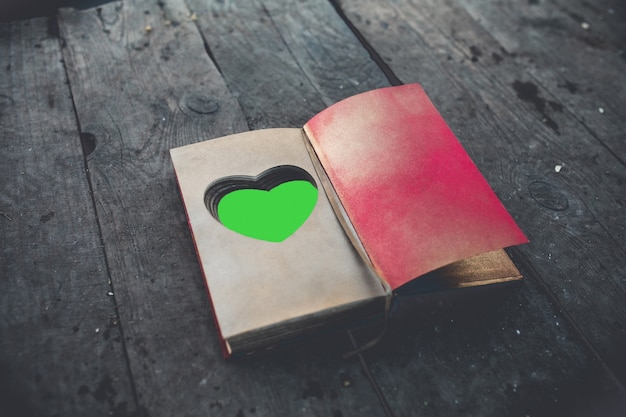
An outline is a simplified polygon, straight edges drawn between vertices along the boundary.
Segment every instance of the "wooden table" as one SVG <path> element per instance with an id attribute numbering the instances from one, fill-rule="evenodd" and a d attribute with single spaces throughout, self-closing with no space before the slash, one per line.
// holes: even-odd
<path id="1" fill-rule="evenodd" d="M 0 137 L 2 148 L 0 200 L 0 416 L 210 416 L 626 416 L 626 123 L 626 8 L 621 0 L 414 0 L 271 1 L 139 0 L 60 9 L 52 15 L 0 23 Z M 404 298 L 382 343 L 361 355 L 343 360 L 351 341 L 344 331 L 275 355 L 241 360 L 223 361 L 168 152 L 173 147 L 243 131 L 271 127 L 298 127 L 325 107 L 364 90 L 419 81 L 531 242 L 510 253 L 527 279 L 519 285 L 482 291 L 469 290 Z"/>

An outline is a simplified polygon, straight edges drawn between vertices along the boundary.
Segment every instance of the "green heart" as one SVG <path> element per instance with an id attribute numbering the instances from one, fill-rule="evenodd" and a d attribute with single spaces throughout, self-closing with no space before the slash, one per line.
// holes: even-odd
<path id="1" fill-rule="evenodd" d="M 243 235 L 257 239 L 273 242 L 281 242 L 293 234 L 306 220 L 312 212 L 317 200 L 318 189 L 310 181 L 299 179 L 283 182 L 268 190 L 255 188 L 242 188 L 225 194 L 219 201 L 217 205 L 217 218 L 227 228 Z"/>
<path id="2" fill-rule="evenodd" d="M 241 189 L 226 194 L 219 202 L 217 212 L 220 222 L 227 228 L 243 235 L 257 239 L 273 242 L 281 242 L 291 235 L 304 223 L 311 213 L 316 203 L 317 197 L 317 190 L 310 182 L 303 180 L 295 180 L 283 183 L 269 190 L 253 189 Z"/>

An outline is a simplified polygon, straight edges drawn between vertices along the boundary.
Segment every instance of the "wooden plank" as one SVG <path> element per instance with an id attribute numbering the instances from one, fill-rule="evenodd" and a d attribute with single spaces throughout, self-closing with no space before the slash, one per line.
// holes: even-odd
<path id="1" fill-rule="evenodd" d="M 81 415 L 100 416 L 133 414 L 137 408 L 123 347 L 122 333 L 110 292 L 108 272 L 88 183 L 75 116 L 65 76 L 55 21 L 41 18 L 0 24 L 0 53 L 2 65 L 0 76 L 0 143 L 2 151 L 0 203 L 0 416 L 60 416 Z"/>
<path id="2" fill-rule="evenodd" d="M 626 33 L 626 15 L 614 12 L 621 8 L 617 1 L 604 1 L 595 6 L 584 1 L 536 2 L 519 1 L 502 4 L 491 1 L 460 0 L 459 2 L 467 11 L 509 54 L 495 52 L 500 58 L 484 56 L 479 64 L 486 66 L 498 66 L 497 59 L 510 61 L 526 69 L 526 77 L 517 92 L 533 105 L 540 117 L 543 112 L 539 109 L 544 101 L 547 107 L 543 113 L 549 113 L 552 100 L 562 105 L 562 111 L 578 121 L 589 137 L 608 149 L 622 164 L 626 164 L 626 126 L 623 122 L 623 105 L 626 100 L 624 40 Z M 473 45 L 476 50 L 490 50 L 494 42 L 484 47 L 480 44 Z M 534 94 L 534 85 L 540 86 L 541 92 Z"/>
<path id="3" fill-rule="evenodd" d="M 388 4 L 365 4 L 346 1 L 344 7 L 348 16 L 403 82 L 421 81 L 451 126 L 530 238 L 531 244 L 520 250 L 531 269 L 537 273 L 548 292 L 574 323 L 615 374 L 624 377 L 624 363 L 621 353 L 626 346 L 623 324 L 626 312 L 623 302 L 624 292 L 623 235 L 625 228 L 620 196 L 624 194 L 625 169 L 620 160 L 603 146 L 568 112 L 558 112 L 563 105 L 557 101 L 544 103 L 546 115 L 543 124 L 536 114 L 536 104 L 524 101 L 515 88 L 516 82 L 527 82 L 529 76 L 525 68 L 504 58 L 498 65 L 484 64 L 492 52 L 502 51 L 501 46 L 468 14 L 453 2 L 420 2 L 419 7 L 407 2 Z M 553 98 L 538 85 L 537 95 Z M 474 48 L 480 44 L 481 56 Z M 559 171 L 557 166 L 569 167 Z"/>
<path id="4" fill-rule="evenodd" d="M 583 255 L 584 270 L 568 269 L 561 277 L 550 280 L 550 286 L 622 382 L 626 384 L 626 364 L 620 352 L 626 347 L 626 310 L 620 300 L 625 294 L 623 256 L 626 226 L 622 197 L 626 192 L 624 184 L 626 157 L 626 125 L 623 120 L 623 107 L 626 102 L 626 67 L 622 46 L 626 16 L 622 6 L 616 2 L 596 2 L 592 5 L 584 1 L 550 3 L 510 2 L 506 5 L 461 0 L 463 7 L 509 54 L 504 59 L 509 65 L 526 68 L 527 75 L 524 83 L 518 83 L 517 95 L 537 110 L 543 101 L 553 108 L 552 102 L 562 105 L 569 118 L 579 121 L 578 145 L 572 143 L 570 135 L 567 140 L 571 148 L 559 149 L 560 164 L 570 190 L 581 189 L 578 198 L 585 213 L 582 219 L 570 218 L 566 236 L 577 236 L 577 242 L 566 239 L 569 255 L 556 257 L 550 250 L 553 261 L 558 269 L 570 263 L 568 257 L 576 259 L 579 244 L 594 251 L 593 256 Z M 597 221 L 606 232 L 602 244 L 590 236 L 575 235 L 576 231 Z M 501 64 L 481 61 L 481 65 L 496 73 Z M 590 271 L 595 271 L 597 285 L 587 282 Z M 546 241 L 550 245 L 557 245 L 559 241 L 553 238 Z M 495 46 L 492 41 L 487 50 Z"/>
<path id="5" fill-rule="evenodd" d="M 262 360 L 223 364 L 218 357 L 213 327 L 207 318 L 207 306 L 180 205 L 174 191 L 162 141 L 178 144 L 197 140 L 203 129 L 216 136 L 230 128 L 216 127 L 210 113 L 223 102 L 187 94 L 179 75 L 192 71 L 181 65 L 190 55 L 196 71 L 207 70 L 207 61 L 196 39 L 177 48 L 171 37 L 147 38 L 156 34 L 155 20 L 147 18 L 152 30 L 146 33 L 144 16 L 162 16 L 160 29 L 182 27 L 183 34 L 192 32 L 180 5 L 169 2 L 145 15 L 145 10 L 115 10 L 114 6 L 80 13 L 64 12 L 72 85 L 82 112 L 83 132 L 87 153 L 96 139 L 88 164 L 94 181 L 98 181 L 97 204 L 105 230 L 106 251 L 115 264 L 114 285 L 130 344 L 131 368 L 138 381 L 140 401 L 151 415 L 218 413 L 235 415 L 318 414 L 339 415 L 380 413 L 353 363 L 318 359 L 328 355 L 323 341 L 308 349 Z M 615 415 L 624 407 L 617 388 L 601 365 L 582 345 L 558 307 L 551 307 L 532 276 L 527 285 L 512 296 L 498 295 L 500 299 L 464 297 L 466 306 L 450 307 L 441 299 L 434 300 L 436 309 L 408 302 L 410 311 L 396 321 L 385 344 L 369 356 L 371 365 L 399 416 L 422 411 L 429 414 L 495 414 L 494 409 L 505 415 L 536 411 L 541 414 Z M 325 3 L 306 3 L 284 15 L 268 1 L 274 28 L 281 37 L 301 40 L 295 30 L 308 34 L 312 43 L 323 25 L 341 26 L 336 15 L 310 12 L 305 9 L 327 10 Z M 243 104 L 279 105 L 276 114 L 247 118 L 262 128 L 266 120 L 290 121 L 295 124 L 308 117 L 293 110 L 299 108 L 297 94 L 292 102 L 275 98 L 287 90 L 278 77 L 271 84 L 282 93 L 260 99 L 247 97 L 246 90 L 233 88 Z M 331 81 L 318 82 L 312 71 L 301 77 L 318 89 L 316 102 L 321 106 L 334 94 L 341 95 L 339 85 L 355 76 L 352 66 L 342 73 L 338 67 L 345 64 L 340 49 L 336 55 L 331 52 L 320 71 L 332 74 Z M 451 41 L 442 39 L 442 55 L 423 67 L 434 90 L 457 92 L 459 97 L 474 98 L 472 76 L 459 80 L 448 74 L 438 75 L 433 63 L 446 63 Z M 513 160 L 505 148 L 485 149 L 467 135 L 466 144 L 477 152 L 483 165 L 500 167 L 498 176 L 520 177 L 522 168 L 508 174 L 504 169 Z M 446 105 L 459 113 L 444 115 L 461 126 L 472 110 L 484 113 L 484 97 L 468 105 L 450 100 Z M 237 73 L 239 77 L 253 77 L 277 70 L 266 64 L 272 55 L 269 49 L 255 65 Z M 556 208 L 564 201 L 541 184 L 533 188 L 536 201 Z M 304 67 L 316 63 L 298 48 L 286 61 Z M 487 118 L 478 119 L 486 124 L 467 123 L 469 133 L 496 132 Z M 535 104 L 511 107 L 521 113 L 523 121 L 529 121 Z M 199 277 L 190 285 L 170 280 L 175 273 Z M 506 197 L 514 193 L 506 179 L 499 179 L 499 192 Z M 107 382 L 101 390 L 93 390 L 88 383 L 77 392 L 110 394 Z M 231 130 L 239 129 L 241 115 L 229 110 Z M 345 48 L 357 48 L 355 39 L 343 28 Z M 595 227 L 594 219 L 578 205 L 587 226 Z M 527 271 L 548 260 L 525 257 L 530 260 Z M 155 101 L 154 83 L 168 90 Z M 398 47 L 408 35 L 387 37 Z M 16 391 L 6 390 L 16 402 L 27 403 Z M 314 22 L 297 18 L 294 14 L 324 18 Z M 170 120 L 160 132 L 158 122 L 164 114 Z M 65 410 L 72 413 L 72 397 L 60 396 L 58 402 L 70 397 Z M 175 59 L 177 67 L 170 63 L 156 69 L 155 63 Z M 541 134 L 540 140 L 559 142 L 558 137 Z M 474 55 L 463 52 L 449 56 L 465 56 L 467 66 Z M 29 151 L 24 147 L 14 157 L 21 160 Z M 154 190 L 163 194 L 164 202 L 154 197 Z M 145 33 L 130 30 L 140 23 Z M 227 50 L 219 62 L 224 65 L 229 55 Z M 454 74 L 467 67 L 456 63 Z M 146 137 L 151 128 L 158 141 Z M 469 300 L 482 308 L 466 307 Z M 536 404 L 527 404 L 529 398 L 539 398 Z M 577 188 L 571 187 L 566 197 L 570 198 Z M 615 259 L 611 253 L 600 259 Z M 415 324 L 420 314 L 427 317 Z M 573 232 L 586 231 L 582 225 Z M 593 265 L 582 270 L 588 274 Z M 142 189 L 142 180 L 150 190 Z"/>
<path id="6" fill-rule="evenodd" d="M 626 408 L 626 396 L 622 388 L 595 355 L 580 342 L 579 336 L 545 294 L 536 279 L 527 277 L 525 283 L 507 288 L 481 288 L 482 293 L 466 289 L 444 297 L 440 295 L 401 298 L 386 336 L 378 347 L 365 353 L 371 372 L 377 379 L 387 401 L 392 404 L 395 416 L 430 415 L 434 416 L 467 415 L 557 416 L 620 416 Z"/>
<path id="7" fill-rule="evenodd" d="M 338 360 L 340 347 L 327 347 L 328 339 L 301 349 L 258 360 L 226 361 L 222 359 L 216 332 L 168 154 L 169 148 L 248 129 L 243 115 L 205 51 L 194 22 L 197 16 L 189 13 L 180 0 L 156 3 L 149 1 L 105 4 L 100 8 L 81 11 L 61 10 L 60 27 L 67 46 L 64 53 L 82 132 L 92 134 L 96 145 L 88 160 L 103 237 L 139 402 L 149 416 L 224 415 L 240 416 L 311 415 L 380 415 L 379 405 L 355 363 Z"/>
<path id="8" fill-rule="evenodd" d="M 189 0 L 190 7 L 199 17 L 198 23 L 220 68 L 229 87 L 237 97 L 252 129 L 259 129 L 267 127 L 302 127 L 305 122 L 318 112 L 337 101 L 361 92 L 388 85 L 386 78 L 335 12 L 332 6 L 323 2 L 311 2 L 305 3 L 294 1 L 208 2 L 200 0 Z"/>
<path id="9" fill-rule="evenodd" d="M 502 411 L 501 415 L 524 415 L 517 406 L 548 387 L 553 391 L 544 395 L 545 401 L 528 407 L 543 414 L 566 409 L 565 399 L 573 396 L 571 388 L 560 394 L 572 381 L 583 380 L 597 385 L 598 390 L 581 397 L 582 411 L 596 406 L 605 411 L 624 405 L 619 387 L 567 323 L 567 319 L 538 288 L 535 277 L 506 299 L 499 295 L 477 299 L 475 303 L 483 306 L 482 313 L 472 316 L 472 293 L 460 298 L 467 306 L 456 309 L 448 305 L 430 310 L 417 300 L 417 305 L 405 320 L 399 319 L 388 340 L 370 358 L 370 365 L 375 372 L 391 411 L 399 415 L 413 415 L 421 411 L 427 414 L 495 414 L 494 410 Z M 267 80 L 266 92 L 279 91 L 285 88 L 282 81 L 269 77 L 275 67 L 275 55 L 269 46 L 263 47 L 263 39 L 275 39 L 274 49 L 290 54 L 284 61 L 296 60 L 298 68 L 315 68 L 320 59 L 306 41 L 322 44 L 329 27 L 342 27 L 339 17 L 327 12 L 322 19 L 319 11 L 329 7 L 319 2 L 287 2 L 281 9 L 277 3 L 268 1 L 252 7 L 215 4 L 204 9 L 199 1 L 191 4 L 199 16 L 200 26 L 229 85 L 235 90 L 251 125 L 255 125 L 257 109 L 274 108 L 278 114 L 270 115 L 279 123 L 292 119 L 294 124 L 307 116 L 290 118 L 300 107 L 283 105 L 270 94 L 257 95 L 248 83 L 252 80 Z M 471 128 L 475 137 L 488 140 L 483 142 L 471 141 L 468 147 L 482 164 L 490 163 L 501 167 L 489 180 L 496 180 L 501 195 L 517 198 L 517 185 L 510 177 L 508 169 L 515 157 L 504 145 L 494 146 L 502 128 L 489 117 L 483 117 L 466 128 L 468 114 L 476 113 L 478 104 L 469 101 L 471 92 L 445 70 L 447 51 L 442 63 L 435 59 L 421 40 L 409 37 L 412 29 L 406 24 L 401 34 L 388 30 L 392 22 L 378 19 L 375 14 L 386 10 L 400 20 L 405 10 L 370 3 L 353 4 L 350 10 L 353 23 L 384 33 L 374 46 L 387 62 L 406 66 L 406 81 L 422 81 L 439 105 L 443 102 L 444 116 L 466 129 Z M 372 64 L 364 49 L 360 58 L 347 65 L 341 48 L 316 49 L 325 60 L 324 72 L 340 83 L 359 76 L 362 68 Z M 342 98 L 336 84 L 324 83 L 323 78 L 311 76 L 312 71 L 302 70 L 288 75 L 289 85 L 298 87 L 310 82 L 322 97 Z M 445 341 L 438 336 L 441 326 L 453 324 L 445 321 L 452 315 L 458 321 L 467 315 L 468 319 L 457 330 L 453 325 Z M 357 49 L 357 38 L 346 33 L 347 27 L 332 32 L 344 34 L 340 43 L 333 39 L 327 43 Z M 484 359 L 493 364 L 493 370 L 481 378 L 483 365 L 475 362 L 478 350 L 485 350 Z M 400 54 L 407 52 L 403 45 L 409 45 L 424 55 L 418 59 L 412 55 L 405 61 Z M 542 351 L 534 352 L 523 343 L 527 336 Z M 372 87 L 386 85 L 381 71 Z M 443 38 L 441 48 L 453 48 L 449 40 Z M 428 317 L 421 322 L 410 323 L 423 315 Z M 359 20 L 356 12 L 369 14 Z M 539 369 L 536 373 L 525 370 L 532 367 Z M 430 377 L 420 380 L 420 372 Z M 434 299 L 435 306 L 445 300 Z M 430 332 L 432 339 L 421 336 Z M 467 101 L 455 102 L 457 96 Z M 433 400 L 439 411 L 432 409 Z M 424 64 L 417 69 L 415 62 Z M 425 78 L 416 79 L 415 73 Z M 523 110 L 527 119 L 530 112 Z M 266 11 L 272 20 L 262 14 Z"/>

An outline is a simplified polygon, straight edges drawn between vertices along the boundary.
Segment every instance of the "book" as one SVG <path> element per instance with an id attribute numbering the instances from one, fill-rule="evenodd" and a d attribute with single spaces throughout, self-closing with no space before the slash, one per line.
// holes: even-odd
<path id="1" fill-rule="evenodd" d="M 321 111 L 300 128 L 276 128 L 240 133 L 171 149 L 170 153 L 225 357 L 243 355 L 274 348 L 322 328 L 369 320 L 387 314 L 394 291 L 423 276 L 440 277 L 441 288 L 457 288 L 518 280 L 523 278 L 503 249 L 528 241 L 460 144 L 420 85 L 411 84 L 368 91 L 346 99 Z"/>

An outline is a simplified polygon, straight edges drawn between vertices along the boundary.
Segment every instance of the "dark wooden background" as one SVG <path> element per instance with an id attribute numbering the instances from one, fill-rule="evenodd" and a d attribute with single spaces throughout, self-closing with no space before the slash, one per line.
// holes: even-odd
<path id="1" fill-rule="evenodd" d="M 0 416 L 335 416 L 626 416 L 626 168 L 626 4 L 620 0 L 300 0 L 210 1 L 204 0 L 72 1 L 51 3 L 1 2 L 0 58 Z M 341 359 L 351 344 L 345 331 L 276 355 L 237 361 L 223 361 L 168 153 L 169 148 L 247 130 L 274 127 L 299 127 L 323 108 L 349 96 L 378 87 L 419 81 L 532 243 L 511 252 L 527 279 L 519 286 L 401 298 L 384 341 L 359 357 Z"/>

